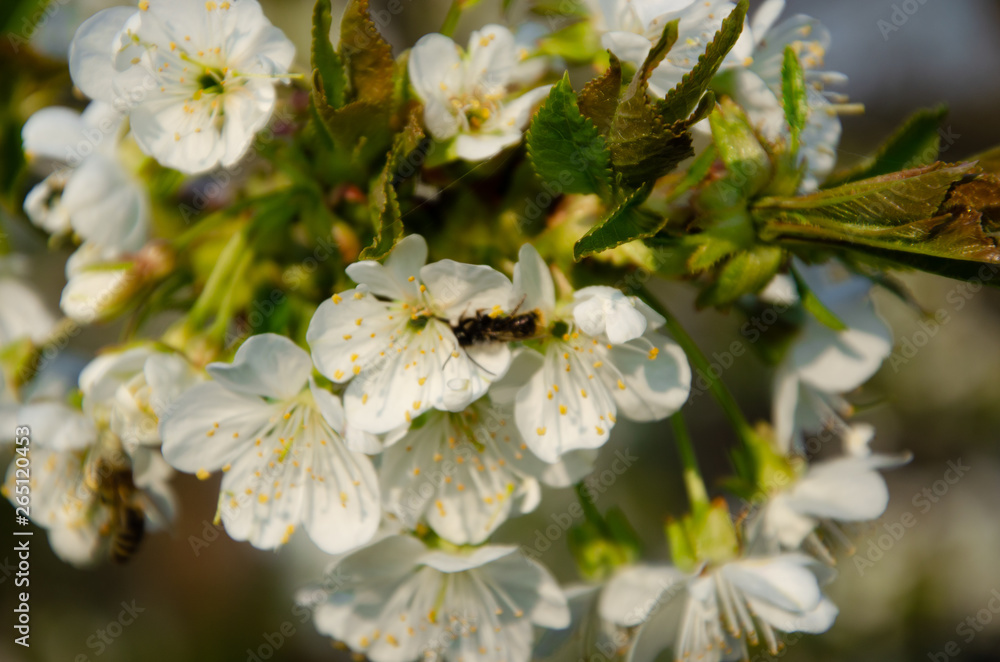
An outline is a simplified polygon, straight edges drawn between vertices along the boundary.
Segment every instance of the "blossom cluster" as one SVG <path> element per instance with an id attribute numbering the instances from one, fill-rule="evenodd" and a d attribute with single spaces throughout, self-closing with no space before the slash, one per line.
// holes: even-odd
<path id="1" fill-rule="evenodd" d="M 27 119 L 20 134 L 34 184 L 22 200 L 26 218 L 56 241 L 71 244 L 59 322 L 29 284 L 22 255 L 0 257 L 1 422 L 32 428 L 31 518 L 61 558 L 77 566 L 130 559 L 146 535 L 175 521 L 179 471 L 206 481 L 221 473 L 215 517 L 231 538 L 264 550 L 280 549 L 298 533 L 328 555 L 340 582 L 301 591 L 319 632 L 375 662 L 582 659 L 611 647 L 630 660 L 747 658 L 753 646 L 779 652 L 782 632 L 826 632 L 838 614 L 822 587 L 832 580 L 844 524 L 876 520 L 889 504 L 883 470 L 904 465 L 910 456 L 873 452 L 874 427 L 855 419 L 850 396 L 872 378 L 892 350 L 892 335 L 870 298 L 880 273 L 855 252 L 899 261 L 930 254 L 953 276 L 986 255 L 989 218 L 976 216 L 984 233 L 949 245 L 997 178 L 971 164 L 931 164 L 887 178 L 877 162 L 866 170 L 834 171 L 841 113 L 858 109 L 827 88 L 846 79 L 822 68 L 831 35 L 809 16 L 782 19 L 784 0 L 766 0 L 749 19 L 745 0 L 596 0 L 516 26 L 486 24 L 457 45 L 452 21 L 395 56 L 372 22 L 366 0 L 348 2 L 337 48 L 330 39 L 330 0 L 316 2 L 310 68 L 300 72 L 292 42 L 266 18 L 257 1 L 144 0 L 95 13 L 78 28 L 66 55 L 75 88 L 92 100 L 84 110 L 47 106 Z M 603 514 L 583 496 L 585 520 L 567 536 L 582 583 L 564 585 L 536 558 L 498 540 L 510 519 L 536 511 L 547 488 L 581 487 L 620 420 L 671 425 L 683 468 L 690 511 L 666 526 L 671 559 L 640 561 L 638 537 L 618 510 Z M 742 315 L 770 307 L 782 328 L 761 341 L 773 366 L 771 424 L 749 425 L 716 374 L 709 382 L 737 435 L 726 499 L 710 499 L 680 412 L 691 392 L 693 368 L 708 363 L 652 285 L 636 287 L 650 271 L 698 289 L 698 303 Z M 900 207 L 908 223 L 956 223 L 900 239 L 889 230 L 838 226 L 845 198 L 862 214 L 877 193 Z M 80 366 L 70 353 L 55 352 L 81 325 L 125 317 L 124 339 Z M 541 189 L 552 203 L 542 228 L 518 217 L 523 204 Z M 220 189 L 193 224 L 176 211 L 210 184 Z M 279 108 L 291 119 L 262 146 L 258 139 Z M 12 462 L 3 490 L 15 505 L 24 494 Z M 595 77 L 576 94 L 565 71 L 582 67 Z M 832 441 L 817 460 L 806 442 L 818 432 Z M 555 172 L 563 188 L 538 187 Z"/>

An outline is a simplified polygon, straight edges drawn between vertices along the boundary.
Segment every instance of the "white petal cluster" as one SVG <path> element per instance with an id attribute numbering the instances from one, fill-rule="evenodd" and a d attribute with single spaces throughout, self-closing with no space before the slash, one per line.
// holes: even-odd
<path id="1" fill-rule="evenodd" d="M 335 383 L 349 383 L 343 395 L 349 424 L 367 432 L 383 434 L 407 425 L 417 416 L 432 409 L 458 412 L 485 394 L 491 383 L 507 371 L 512 356 L 505 343 L 461 347 L 450 325 L 481 310 L 502 312 L 511 298 L 512 283 L 504 275 L 487 266 L 463 264 L 448 259 L 426 265 L 427 245 L 420 235 L 412 235 L 400 241 L 383 264 L 368 260 L 349 265 L 346 272 L 360 287 L 337 294 L 318 308 L 306 334 L 318 370 Z"/>
<path id="2" fill-rule="evenodd" d="M 422 518 L 441 537 L 454 544 L 480 544 L 510 516 L 533 511 L 540 500 L 540 483 L 564 488 L 590 472 L 590 457 L 583 453 L 571 454 L 556 464 L 547 464 L 538 459 L 527 447 L 513 422 L 513 412 L 511 406 L 483 398 L 459 413 L 435 411 L 428 414 L 420 427 L 411 430 L 384 452 L 381 470 L 385 508 L 409 528 L 414 529 Z"/>
<path id="3" fill-rule="evenodd" d="M 849 452 L 841 456 L 811 464 L 789 487 L 770 496 L 759 512 L 755 513 L 747 526 L 756 546 L 761 549 L 782 550 L 810 549 L 828 561 L 832 559 L 816 533 L 817 527 L 824 526 L 832 529 L 840 523 L 865 522 L 877 519 L 884 513 L 889 501 L 889 489 L 879 470 L 898 467 L 908 462 L 911 457 L 907 454 L 896 456 L 876 453 L 854 454 Z M 850 435 L 866 437 L 865 450 L 875 430 L 863 424 L 856 424 Z"/>
<path id="4" fill-rule="evenodd" d="M 174 516 L 175 500 L 169 481 L 173 473 L 156 448 L 156 440 L 147 440 L 143 446 L 126 444 L 119 434 L 122 415 L 119 409 L 120 390 L 146 368 L 154 375 L 158 369 L 147 364 L 156 353 L 146 349 L 136 349 L 101 357 L 90 363 L 79 376 L 79 385 L 82 396 L 82 410 L 66 404 L 67 382 L 49 380 L 44 373 L 36 379 L 49 384 L 28 390 L 29 396 L 7 417 L 31 428 L 31 519 L 48 530 L 50 542 L 57 555 L 76 566 L 92 565 L 116 551 L 118 536 L 123 534 L 125 507 L 141 511 L 147 532 L 165 528 Z M 4 493 L 13 500 L 16 484 L 16 464 L 11 464 Z"/>
<path id="5" fill-rule="evenodd" d="M 256 547 L 270 549 L 286 543 L 300 524 L 319 547 L 332 554 L 358 547 L 372 539 L 381 516 L 376 474 L 369 457 L 350 448 L 346 437 L 344 411 L 340 400 L 314 383 L 309 355 L 286 338 L 269 333 L 251 338 L 240 347 L 232 364 L 210 364 L 207 368 L 212 380 L 188 389 L 167 412 L 161 423 L 164 456 L 174 467 L 206 479 L 212 471 L 223 470 L 219 508 L 223 524 L 233 539 L 250 541 Z"/>
<path id="6" fill-rule="evenodd" d="M 426 128 L 437 141 L 450 143 L 449 153 L 457 158 L 472 162 L 482 161 L 519 142 L 533 109 L 548 93 L 551 86 L 547 85 L 520 90 L 526 73 L 535 70 L 522 61 L 526 53 L 510 30 L 500 25 L 488 25 L 470 35 L 467 49 L 463 52 L 449 37 L 439 34 L 424 35 L 410 51 L 408 63 L 410 81 L 417 95 L 424 105 L 423 117 Z"/>
<path id="7" fill-rule="evenodd" d="M 773 656 L 781 650 L 778 633 L 797 632 L 819 633 L 830 628 L 838 613 L 836 606 L 822 594 L 821 585 L 831 577 L 831 572 L 811 557 L 803 554 L 779 554 L 738 559 L 689 575 L 669 566 L 634 566 L 620 572 L 609 581 L 599 597 L 599 611 L 604 619 L 621 627 L 638 627 L 629 659 L 635 662 L 652 662 L 664 650 L 671 650 L 674 660 L 698 659 L 713 662 L 748 659 L 748 646 L 763 644 Z"/>
<path id="8" fill-rule="evenodd" d="M 571 619 L 565 596 L 551 575 L 540 565 L 518 553 L 516 547 L 487 545 L 465 553 L 431 549 L 410 536 L 391 536 L 340 560 L 328 574 L 334 577 L 330 591 L 306 598 L 315 606 L 314 617 L 316 628 L 376 662 L 402 662 L 410 660 L 481 661 L 501 659 L 513 662 L 527 662 L 531 657 L 533 627 L 565 628 Z"/>
<path id="9" fill-rule="evenodd" d="M 26 155 L 36 169 L 49 174 L 29 192 L 24 203 L 24 210 L 36 225 L 54 235 L 72 234 L 82 240 L 82 244 L 66 264 L 67 285 L 60 304 L 67 315 L 80 322 L 90 322 L 129 285 L 123 269 L 108 266 L 123 262 L 144 246 L 149 236 L 151 219 L 149 198 L 142 184 L 126 165 L 121 154 L 121 142 L 124 116 L 108 103 L 93 101 L 82 114 L 68 108 L 48 106 L 31 116 L 22 128 L 22 139 Z"/>
<path id="10" fill-rule="evenodd" d="M 108 103 L 128 116 L 133 137 L 141 149 L 166 166 L 188 173 L 204 172 L 220 165 L 227 167 L 236 163 L 248 150 L 257 132 L 266 125 L 274 109 L 276 97 L 275 84 L 287 75 L 294 55 L 294 45 L 266 19 L 257 0 L 202 1 L 198 0 L 142 0 L 137 8 L 115 7 L 97 13 L 81 25 L 70 47 L 70 70 L 75 84 L 90 98 Z"/>
<path id="11" fill-rule="evenodd" d="M 777 371 L 774 384 L 773 417 L 776 438 L 783 450 L 800 447 L 807 432 L 829 427 L 843 429 L 848 427 L 839 419 L 848 408 L 840 396 L 859 387 L 877 371 L 892 349 L 891 331 L 876 311 L 870 297 L 872 285 L 868 278 L 846 273 L 837 264 L 809 267 L 797 261 L 796 268 L 816 297 L 848 328 L 841 331 L 834 330 L 810 316 L 806 321 Z"/>

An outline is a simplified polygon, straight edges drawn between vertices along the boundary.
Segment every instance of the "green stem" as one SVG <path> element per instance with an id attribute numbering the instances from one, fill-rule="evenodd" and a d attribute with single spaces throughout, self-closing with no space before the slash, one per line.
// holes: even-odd
<path id="1" fill-rule="evenodd" d="M 642 287 L 643 300 L 666 319 L 665 326 L 686 354 L 696 373 L 708 382 L 708 388 L 724 412 L 727 418 L 744 444 L 750 445 L 753 435 L 753 428 L 746 419 L 734 397 L 724 383 L 714 374 L 709 361 L 679 322 L 647 288 Z"/>
<path id="2" fill-rule="evenodd" d="M 456 29 L 459 21 L 461 17 L 464 3 L 463 0 L 453 0 L 440 31 L 440 33 L 446 36 L 451 37 Z"/>
<path id="3" fill-rule="evenodd" d="M 216 317 L 208 333 L 209 337 L 215 338 L 221 342 L 225 340 L 225 334 L 229 327 L 229 323 L 232 316 L 234 294 L 237 289 L 231 285 L 226 291 L 216 313 Z M 243 278 L 253 261 L 253 255 L 252 251 L 246 251 L 235 268 L 229 282 L 231 284 L 238 282 Z"/>
<path id="4" fill-rule="evenodd" d="M 245 230 L 235 233 L 223 249 L 207 281 L 203 290 L 189 312 L 188 318 L 192 326 L 199 328 L 204 325 L 210 313 L 217 308 L 218 301 L 225 296 L 224 287 L 231 286 L 232 280 L 229 276 L 242 259 L 246 246 Z"/>
<path id="5" fill-rule="evenodd" d="M 682 463 L 684 480 L 693 515 L 698 518 L 710 508 L 710 501 L 706 487 L 698 465 L 689 434 L 682 414 L 678 412 L 671 417 L 671 422 L 677 447 Z"/>

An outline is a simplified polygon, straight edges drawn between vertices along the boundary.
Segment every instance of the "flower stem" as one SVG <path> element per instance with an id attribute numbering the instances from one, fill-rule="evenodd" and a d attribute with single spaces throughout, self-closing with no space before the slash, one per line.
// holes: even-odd
<path id="1" fill-rule="evenodd" d="M 241 230 L 235 233 L 223 249 L 207 281 L 203 290 L 193 305 L 188 316 L 191 325 L 196 328 L 200 328 L 207 320 L 208 315 L 217 308 L 220 298 L 225 296 L 227 287 L 231 289 L 232 283 L 231 274 L 245 256 L 246 240 L 245 232 Z"/>
<path id="2" fill-rule="evenodd" d="M 742 442 L 746 444 L 750 444 L 753 436 L 753 428 L 746 419 L 734 397 L 724 383 L 713 372 L 707 358 L 679 322 L 647 288 L 643 286 L 642 293 L 645 301 L 666 320 L 665 326 L 684 351 L 696 372 L 707 381 L 709 390 L 720 406 Z"/>
<path id="3" fill-rule="evenodd" d="M 710 503 L 707 490 L 697 462 L 690 437 L 682 414 L 678 412 L 671 417 L 671 423 L 679 455 L 682 463 L 684 481 L 692 512 L 695 517 L 699 517 L 708 510 Z"/>
<path id="4" fill-rule="evenodd" d="M 462 14 L 464 2 L 464 0 L 453 0 L 440 31 L 440 33 L 446 36 L 451 37 L 454 33 Z"/>

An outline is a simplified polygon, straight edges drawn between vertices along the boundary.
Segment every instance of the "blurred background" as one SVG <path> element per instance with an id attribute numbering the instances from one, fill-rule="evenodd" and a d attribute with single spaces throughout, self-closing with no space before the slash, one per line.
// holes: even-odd
<path id="1" fill-rule="evenodd" d="M 866 404 L 859 418 L 876 424 L 878 451 L 912 450 L 915 461 L 886 475 L 893 497 L 882 521 L 850 531 L 856 550 L 838 549 L 839 578 L 828 589 L 842 611 L 836 625 L 826 635 L 800 638 L 781 655 L 791 661 L 1000 660 L 1000 612 L 1000 566 L 1000 291 L 937 278 L 902 276 L 928 313 L 945 312 L 948 322 L 934 325 L 891 296 L 878 295 L 879 310 L 894 329 L 898 349 L 874 380 L 851 399 Z M 270 659 L 288 661 L 347 659 L 292 608 L 295 589 L 320 576 L 328 562 L 302 535 L 276 554 L 233 541 L 212 525 L 218 477 L 204 482 L 179 474 L 180 516 L 171 534 L 150 535 L 131 565 L 80 571 L 54 558 L 42 532 L 33 539 L 31 582 L 32 648 L 14 647 L 8 624 L 15 594 L 13 540 L 5 522 L 0 553 L 0 661 L 233 660 Z M 842 91 L 866 107 L 865 115 L 845 117 L 840 159 L 844 165 L 873 149 L 910 111 L 945 102 L 952 110 L 945 123 L 943 159 L 960 160 L 1000 143 L 1000 4 L 993 0 L 789 0 L 785 16 L 805 12 L 823 21 L 834 37 L 825 68 L 845 73 L 851 81 Z M 647 559 L 664 558 L 663 520 L 684 510 L 681 484 L 663 478 L 680 475 L 667 425 L 621 425 L 601 454 L 593 485 L 599 507 L 621 506 L 643 538 Z M 498 539 L 531 546 L 562 581 L 576 579 L 563 535 L 571 493 L 549 493 L 540 511 L 504 525 Z M 16 65 L 11 37 L 29 35 L 34 48 L 61 68 L 71 33 L 84 18 L 109 3 L 98 0 L 57 0 L 40 27 L 16 21 L 2 38 L 3 70 Z M 702 394 L 686 407 L 705 474 L 724 476 L 732 434 L 711 398 Z M 752 419 L 769 419 L 771 373 L 748 351 L 724 370 L 723 375 Z M 447 9 L 445 0 L 401 0 L 401 9 L 383 29 L 397 48 L 409 47 L 421 34 L 438 29 Z M 46 254 L 44 243 L 18 219 L 4 219 L 13 226 L 16 246 L 34 255 L 34 274 L 56 308 L 65 254 Z M 719 360 L 733 341 L 742 341 L 739 316 L 707 312 L 684 317 L 706 354 Z M 300 62 L 307 61 L 310 0 L 263 0 L 267 15 L 298 44 Z M 500 17 L 500 0 L 485 0 L 460 24 L 459 35 Z M 3 98 L 6 118 L 23 121 L 41 102 L 30 98 Z M 91 352 L 115 332 L 104 327 L 80 334 L 73 349 Z M 670 286 L 663 289 L 676 311 L 692 310 L 693 295 L 684 287 Z M 608 469 L 618 453 L 638 458 L 620 475 Z M 942 481 L 950 463 L 968 468 L 954 485 Z M 897 539 L 890 534 L 906 512 L 917 522 Z M 133 624 L 120 626 L 124 604 L 139 612 Z M 10 523 L 14 512 L 4 500 L 0 517 Z M 371 0 L 376 12 L 387 3 Z"/>

